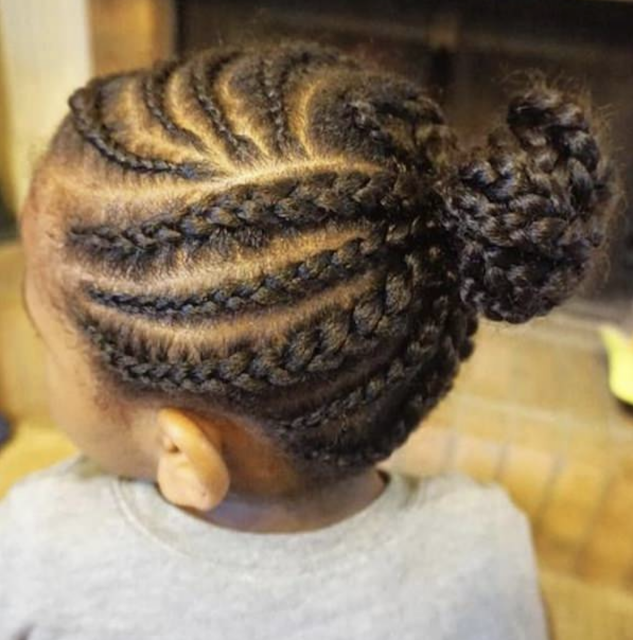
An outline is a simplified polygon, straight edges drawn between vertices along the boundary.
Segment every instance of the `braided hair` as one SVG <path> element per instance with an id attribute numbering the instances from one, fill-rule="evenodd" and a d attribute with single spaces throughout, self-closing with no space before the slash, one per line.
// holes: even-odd
<path id="1" fill-rule="evenodd" d="M 546 313 L 570 296 L 585 275 L 595 252 L 603 245 L 614 198 L 612 173 L 597 144 L 588 114 L 575 97 L 541 83 L 512 99 L 505 122 L 482 147 L 462 152 L 438 105 L 412 82 L 366 68 L 334 50 L 298 43 L 266 49 L 211 50 L 141 71 L 95 80 L 70 97 L 71 110 L 52 143 L 45 165 L 62 168 L 62 175 L 82 176 L 93 188 L 78 190 L 68 178 L 63 184 L 67 209 L 60 232 L 64 261 L 78 267 L 64 281 L 65 309 L 101 371 L 126 390 L 159 395 L 183 406 L 225 409 L 252 419 L 298 464 L 335 473 L 361 468 L 388 456 L 448 391 L 461 363 L 472 351 L 478 315 L 515 324 Z"/>

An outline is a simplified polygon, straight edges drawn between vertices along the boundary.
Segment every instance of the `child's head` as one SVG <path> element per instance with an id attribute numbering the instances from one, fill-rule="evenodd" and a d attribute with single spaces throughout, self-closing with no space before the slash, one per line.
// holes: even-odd
<path id="1" fill-rule="evenodd" d="M 27 256 L 27 301 L 49 351 L 53 404 L 58 421 L 73 434 L 80 447 L 114 473 L 153 476 L 163 451 L 175 444 L 159 437 L 159 410 L 170 407 L 198 424 L 202 433 L 221 448 L 234 484 L 246 487 L 281 470 L 302 480 L 336 478 L 362 469 L 389 455 L 449 389 L 461 361 L 471 353 L 477 315 L 517 323 L 548 312 L 572 293 L 604 238 L 611 207 L 610 172 L 598 149 L 586 113 L 569 97 L 540 83 L 511 101 L 506 120 L 482 148 L 463 154 L 437 105 L 415 84 L 373 70 L 334 51 L 304 44 L 261 50 L 214 50 L 144 71 L 98 79 L 71 96 L 70 109 L 36 175 L 23 218 Z"/>

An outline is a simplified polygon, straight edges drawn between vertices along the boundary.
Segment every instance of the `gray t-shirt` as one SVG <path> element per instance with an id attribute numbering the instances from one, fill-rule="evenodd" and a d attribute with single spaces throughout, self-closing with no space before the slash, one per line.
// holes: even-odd
<path id="1" fill-rule="evenodd" d="M 481 486 L 462 476 L 443 476 L 420 481 L 393 474 L 384 492 L 365 510 L 341 522 L 313 532 L 290 534 L 253 534 L 218 528 L 166 503 L 151 483 L 121 480 L 100 472 L 87 459 L 80 457 L 32 476 L 18 485 L 0 505 L 0 640 L 326 640 L 358 638 L 365 640 L 541 640 L 547 637 L 527 521 L 499 488 Z"/>

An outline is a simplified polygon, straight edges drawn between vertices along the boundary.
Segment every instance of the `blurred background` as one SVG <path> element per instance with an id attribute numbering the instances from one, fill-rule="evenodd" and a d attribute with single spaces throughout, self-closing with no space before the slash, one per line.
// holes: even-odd
<path id="1" fill-rule="evenodd" d="M 507 99 L 508 79 L 515 71 L 541 69 L 554 78 L 571 78 L 590 89 L 600 115 L 610 122 L 612 151 L 620 167 L 626 192 L 633 192 L 633 2 L 601 0 L 318 0 L 265 0 L 0 0 L 0 369 L 0 410 L 11 426 L 12 439 L 0 451 L 0 495 L 20 476 L 73 453 L 72 447 L 50 423 L 44 397 L 41 347 L 31 332 L 20 302 L 21 252 L 15 233 L 32 168 L 66 109 L 67 95 L 91 76 L 129 69 L 210 45 L 301 38 L 337 45 L 421 82 L 441 105 L 464 141 L 477 142 L 502 118 Z M 559 638 L 633 638 L 633 412 L 610 393 L 608 356 L 599 336 L 604 321 L 633 332 L 633 207 L 627 206 L 618 223 L 610 251 L 610 269 L 604 265 L 580 295 L 551 317 L 521 329 L 483 326 L 476 355 L 465 367 L 452 394 L 389 464 L 414 474 L 430 474 L 445 470 L 461 470 L 482 480 L 502 482 L 531 519 L 546 591 Z M 614 356 L 633 380 L 633 340 L 629 338 L 631 353 Z"/>

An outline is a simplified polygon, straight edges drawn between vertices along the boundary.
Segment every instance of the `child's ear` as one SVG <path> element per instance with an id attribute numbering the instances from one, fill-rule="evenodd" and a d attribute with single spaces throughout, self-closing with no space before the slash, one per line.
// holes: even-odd
<path id="1" fill-rule="evenodd" d="M 195 419 L 177 409 L 164 409 L 159 412 L 158 419 L 160 427 L 157 481 L 160 490 L 165 499 L 175 505 L 205 511 L 212 509 L 222 502 L 228 491 L 230 479 L 227 467 L 222 456 L 220 439 L 218 434 L 209 433 L 209 429 L 205 422 L 205 431 Z"/>

